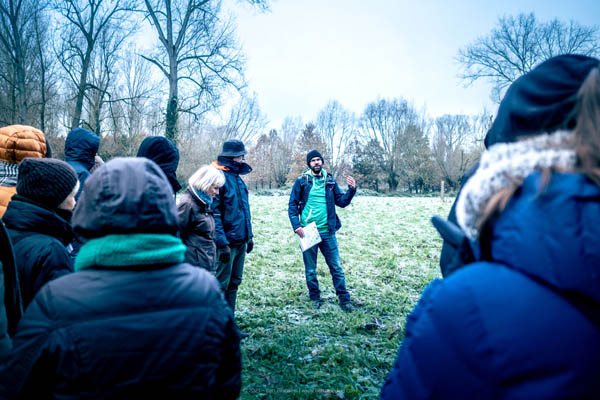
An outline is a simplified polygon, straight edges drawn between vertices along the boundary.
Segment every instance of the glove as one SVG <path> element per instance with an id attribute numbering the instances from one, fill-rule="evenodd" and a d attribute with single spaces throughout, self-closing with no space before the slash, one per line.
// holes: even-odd
<path id="1" fill-rule="evenodd" d="M 219 262 L 223 263 L 227 263 L 230 261 L 231 255 L 231 251 L 229 246 L 225 246 L 219 249 L 219 254 L 218 259 L 219 257 Z"/>
<path id="2" fill-rule="evenodd" d="M 253 239 L 251 239 L 247 242 L 247 246 L 246 253 L 248 254 L 252 251 L 254 246 Z"/>
<path id="3" fill-rule="evenodd" d="M 454 254 L 451 260 L 446 264 L 441 266 L 442 277 L 446 277 L 455 271 L 470 263 L 477 261 L 480 257 L 480 253 L 479 249 L 466 235 L 459 226 L 438 216 L 433 216 L 431 222 L 438 231 L 445 242 L 454 250 Z"/>

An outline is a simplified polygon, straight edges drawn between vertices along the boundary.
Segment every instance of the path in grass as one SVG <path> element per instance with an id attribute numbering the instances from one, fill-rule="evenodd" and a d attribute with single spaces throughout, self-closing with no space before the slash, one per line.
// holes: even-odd
<path id="1" fill-rule="evenodd" d="M 242 399 L 265 398 L 350 398 L 375 399 L 391 367 L 402 339 L 402 330 L 407 313 L 412 309 L 426 284 L 439 275 L 439 257 L 442 241 L 428 221 L 433 214 L 447 216 L 452 199 L 424 198 L 355 197 L 351 206 L 337 210 L 343 225 L 337 235 L 346 282 L 353 299 L 365 305 L 356 312 L 347 314 L 339 308 L 327 266 L 319 253 L 318 276 L 324 304 L 320 310 L 313 310 L 308 299 L 301 254 L 287 218 L 287 197 L 269 196 L 250 196 L 255 242 L 254 251 L 248 256 L 238 298 L 237 321 L 241 329 L 252 335 L 242 342 L 243 362 L 243 380 Z"/>

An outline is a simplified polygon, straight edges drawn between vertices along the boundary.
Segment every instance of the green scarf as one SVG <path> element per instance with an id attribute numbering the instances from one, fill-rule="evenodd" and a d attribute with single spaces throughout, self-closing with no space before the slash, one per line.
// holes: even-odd
<path id="1" fill-rule="evenodd" d="M 75 262 L 75 271 L 97 267 L 110 267 L 108 268 L 161 264 L 174 264 L 183 262 L 186 247 L 179 238 L 166 234 L 114 234 L 88 241 L 80 249 Z"/>

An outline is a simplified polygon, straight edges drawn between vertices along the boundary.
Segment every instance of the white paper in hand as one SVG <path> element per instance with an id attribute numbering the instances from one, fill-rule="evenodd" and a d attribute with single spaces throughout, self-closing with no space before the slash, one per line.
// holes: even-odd
<path id="1" fill-rule="evenodd" d="M 317 228 L 315 222 L 310 222 L 307 226 L 303 227 L 304 237 L 305 238 L 301 238 L 297 233 L 296 236 L 300 245 L 300 247 L 303 252 L 321 242 L 322 240 L 319 233 Z"/>

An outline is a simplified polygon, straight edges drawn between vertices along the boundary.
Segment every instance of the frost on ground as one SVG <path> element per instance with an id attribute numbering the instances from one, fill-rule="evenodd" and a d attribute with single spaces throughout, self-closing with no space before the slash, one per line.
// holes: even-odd
<path id="1" fill-rule="evenodd" d="M 241 329 L 252 335 L 242 342 L 243 364 L 243 380 L 242 399 L 266 398 L 281 399 L 350 398 L 373 399 L 378 398 L 381 387 L 392 365 L 403 336 L 403 327 L 407 315 L 417 302 L 424 287 L 439 274 L 439 259 L 441 240 L 428 220 L 435 214 L 446 216 L 454 199 L 447 199 L 443 202 L 438 198 L 355 197 L 349 207 L 337 210 L 343 225 L 337 236 L 346 282 L 353 300 L 363 305 L 355 313 L 346 314 L 339 308 L 327 266 L 319 253 L 318 276 L 324 304 L 318 311 L 313 309 L 308 299 L 301 253 L 287 217 L 288 198 L 284 196 L 251 196 L 250 200 L 255 240 L 254 250 L 246 259 L 244 278 L 239 292 L 236 319 Z"/>

